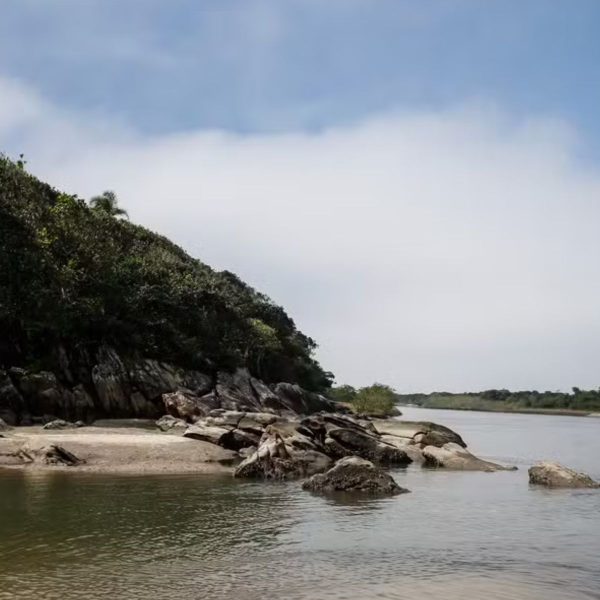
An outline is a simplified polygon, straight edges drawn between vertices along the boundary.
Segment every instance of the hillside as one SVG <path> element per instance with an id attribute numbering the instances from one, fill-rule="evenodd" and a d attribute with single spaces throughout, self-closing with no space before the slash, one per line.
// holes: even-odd
<path id="1" fill-rule="evenodd" d="M 211 375 L 241 367 L 268 383 L 286 381 L 318 393 L 329 388 L 332 376 L 324 371 L 312 356 L 317 344 L 299 330 L 283 309 L 227 271 L 218 272 L 190 256 L 167 239 L 133 223 L 90 208 L 83 199 L 60 192 L 30 175 L 20 166 L 0 156 L 0 369 L 18 368 L 33 371 L 50 371 L 66 384 L 87 383 L 99 352 L 105 348 L 114 349 L 121 357 L 155 359 L 182 369 L 190 369 Z"/>

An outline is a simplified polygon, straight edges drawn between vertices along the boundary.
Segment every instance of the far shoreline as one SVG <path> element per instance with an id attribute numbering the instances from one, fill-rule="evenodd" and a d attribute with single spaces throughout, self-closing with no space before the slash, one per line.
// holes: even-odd
<path id="1" fill-rule="evenodd" d="M 600 412 L 588 411 L 583 411 L 571 409 L 547 409 L 525 408 L 501 408 L 469 407 L 443 406 L 427 406 L 416 404 L 409 404 L 405 403 L 396 405 L 401 408 L 417 408 L 435 410 L 450 410 L 474 412 L 513 414 L 531 414 L 538 415 L 561 416 L 600 418 Z"/>

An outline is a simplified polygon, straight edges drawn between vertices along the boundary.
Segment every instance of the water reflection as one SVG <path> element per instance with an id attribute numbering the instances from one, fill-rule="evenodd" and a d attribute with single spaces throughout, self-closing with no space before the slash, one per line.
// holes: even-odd
<path id="1" fill-rule="evenodd" d="M 551 491 L 528 487 L 526 469 L 504 473 L 452 473 L 411 468 L 393 473 L 399 484 L 413 492 L 392 498 L 366 498 L 356 494 L 322 497 L 301 491 L 298 483 L 270 484 L 237 481 L 227 476 L 111 477 L 59 473 L 31 475 L 14 471 L 0 472 L 0 599 L 88 600 L 152 598 L 156 600 L 304 598 L 408 598 L 436 594 L 448 599 L 566 599 L 599 598 L 600 493 L 592 491 Z M 509 463 L 537 452 L 523 442 L 520 447 L 504 448 L 501 435 L 493 445 L 488 415 L 478 430 L 471 414 L 465 428 L 479 444 L 506 455 Z M 600 456 L 600 420 L 596 429 L 576 429 L 577 421 L 561 434 L 577 436 L 580 451 L 588 456 Z M 535 429 L 537 416 L 529 416 L 522 424 L 521 440 L 532 440 L 544 433 Z"/>

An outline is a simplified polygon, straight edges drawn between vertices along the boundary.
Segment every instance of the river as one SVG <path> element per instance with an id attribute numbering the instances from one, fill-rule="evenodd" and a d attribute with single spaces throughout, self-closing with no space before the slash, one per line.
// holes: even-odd
<path id="1" fill-rule="evenodd" d="M 517 472 L 473 473 L 434 471 L 413 467 L 392 472 L 399 484 L 413 492 L 389 499 L 371 499 L 352 496 L 325 498 L 301 491 L 297 482 L 278 484 L 239 481 L 223 476 L 116 477 L 67 473 L 36 474 L 18 471 L 0 471 L 0 600 L 91 600 L 304 599 L 402 599 L 437 596 L 446 600 L 560 600 L 600 598 L 600 490 L 548 490 L 528 487 L 527 467 L 538 459 L 555 459 L 600 479 L 600 419 L 555 416 L 470 412 L 402 408 L 406 419 L 437 421 L 458 431 L 480 457 L 519 466 Z"/>

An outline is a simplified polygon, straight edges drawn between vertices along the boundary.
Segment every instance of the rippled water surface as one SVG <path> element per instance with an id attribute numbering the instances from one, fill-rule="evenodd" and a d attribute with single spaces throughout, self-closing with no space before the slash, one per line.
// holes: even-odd
<path id="1" fill-rule="evenodd" d="M 600 419 L 439 411 L 406 408 L 405 418 L 434 420 L 458 430 L 478 455 L 518 465 L 520 471 L 496 473 L 456 473 L 410 468 L 393 472 L 398 482 L 413 492 L 391 499 L 368 499 L 357 497 L 323 498 L 301 491 L 297 483 L 273 484 L 242 482 L 221 476 L 108 477 L 58 473 L 42 475 L 0 470 L 0 599 L 121 600 L 148 598 L 156 600 L 295 598 L 359 599 L 440 597 L 445 600 L 466 599 L 564 600 L 600 597 L 600 491 L 550 491 L 528 487 L 526 469 L 535 459 L 554 458 L 600 479 Z"/>

